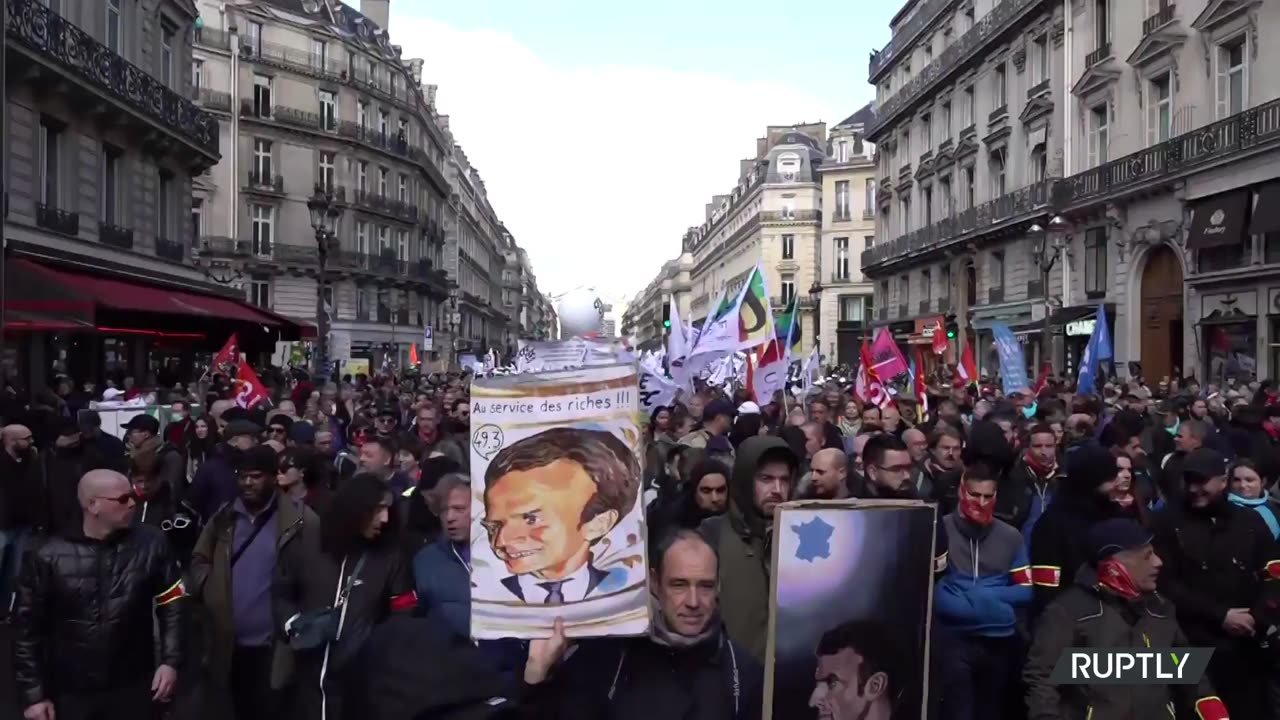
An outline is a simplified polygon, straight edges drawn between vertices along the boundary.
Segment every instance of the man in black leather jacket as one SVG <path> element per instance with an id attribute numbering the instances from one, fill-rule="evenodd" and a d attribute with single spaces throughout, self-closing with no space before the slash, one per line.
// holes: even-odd
<path id="1" fill-rule="evenodd" d="M 26 720 L 77 719 L 156 718 L 173 692 L 182 655 L 181 636 L 184 591 L 178 568 L 162 531 L 148 526 L 130 527 L 137 503 L 127 477 L 110 470 L 93 470 L 82 478 L 77 491 L 84 518 L 80 532 L 52 538 L 26 557 L 18 586 L 13 650 L 15 677 Z M 157 645 L 153 625 L 159 628 L 160 637 Z M 154 659 L 159 648 L 160 665 Z"/>

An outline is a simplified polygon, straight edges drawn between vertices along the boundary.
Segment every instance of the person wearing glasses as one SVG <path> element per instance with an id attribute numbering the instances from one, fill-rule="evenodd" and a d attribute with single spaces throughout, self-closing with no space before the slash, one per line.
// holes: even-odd
<path id="1" fill-rule="evenodd" d="M 200 533 L 199 515 L 188 504 L 175 496 L 163 476 L 164 459 L 160 452 L 152 448 L 136 451 L 131 458 L 129 477 L 134 490 L 137 507 L 133 521 L 135 525 L 144 524 L 160 529 L 170 541 L 175 556 L 184 567 L 189 563 L 191 551 Z"/>
<path id="2" fill-rule="evenodd" d="M 866 499 L 922 500 L 912 479 L 913 464 L 909 450 L 905 443 L 894 435 L 884 433 L 871 437 L 866 443 L 862 452 L 864 471 L 864 482 L 853 490 L 853 497 Z M 942 523 L 935 519 L 934 573 L 937 577 L 946 571 L 948 561 L 947 548 L 947 534 Z"/>
<path id="3" fill-rule="evenodd" d="M 163 532 L 148 525 L 134 525 L 137 499 L 127 476 L 102 468 L 85 473 L 77 489 L 84 522 L 76 531 L 52 537 L 25 556 L 14 609 L 13 675 L 26 720 L 121 717 L 160 718 L 172 698 L 184 653 L 182 637 L 186 595 L 179 568 Z"/>

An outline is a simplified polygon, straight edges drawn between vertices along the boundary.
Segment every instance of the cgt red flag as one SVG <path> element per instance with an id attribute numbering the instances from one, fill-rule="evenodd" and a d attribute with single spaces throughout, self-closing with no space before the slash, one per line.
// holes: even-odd
<path id="1" fill-rule="evenodd" d="M 943 355 L 949 347 L 949 343 L 944 325 L 942 320 L 938 319 L 935 324 L 932 337 L 932 352 L 937 355 Z"/>
<path id="2" fill-rule="evenodd" d="M 237 337 L 233 332 L 227 340 L 223 347 L 214 357 L 208 370 L 209 374 L 221 374 L 230 376 L 239 361 L 239 350 Z"/>
<path id="3" fill-rule="evenodd" d="M 268 392 L 266 387 L 247 363 L 241 360 L 237 368 L 235 383 L 235 393 L 234 398 L 238 406 L 249 409 L 268 399 Z"/>

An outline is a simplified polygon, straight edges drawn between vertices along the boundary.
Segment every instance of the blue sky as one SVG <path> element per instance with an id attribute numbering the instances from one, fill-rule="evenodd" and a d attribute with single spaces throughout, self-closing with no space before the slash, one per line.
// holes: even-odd
<path id="1" fill-rule="evenodd" d="M 392 0 L 391 37 L 409 56 L 425 59 L 424 82 L 439 84 L 437 107 L 449 116 L 453 133 L 483 176 L 495 209 L 531 257 L 540 287 L 555 294 L 586 283 L 624 300 L 643 288 L 665 261 L 678 255 L 680 233 L 703 220 L 703 204 L 736 183 L 738 158 L 750 156 L 766 125 L 821 120 L 833 125 L 873 97 L 866 75 L 868 53 L 888 41 L 888 23 L 901 1 L 825 0 L 794 4 L 711 0 L 617 3 L 581 0 L 472 0 L 460 3 Z"/>

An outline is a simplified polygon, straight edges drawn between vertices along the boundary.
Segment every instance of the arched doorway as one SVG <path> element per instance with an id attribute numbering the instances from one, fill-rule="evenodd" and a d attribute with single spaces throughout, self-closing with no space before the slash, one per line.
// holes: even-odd
<path id="1" fill-rule="evenodd" d="M 1140 356 L 1144 376 L 1152 385 L 1171 373 L 1174 367 L 1185 368 L 1183 361 L 1183 275 L 1179 261 L 1173 249 L 1166 245 L 1160 245 L 1151 251 L 1142 275 L 1141 286 L 1141 351 Z"/>

